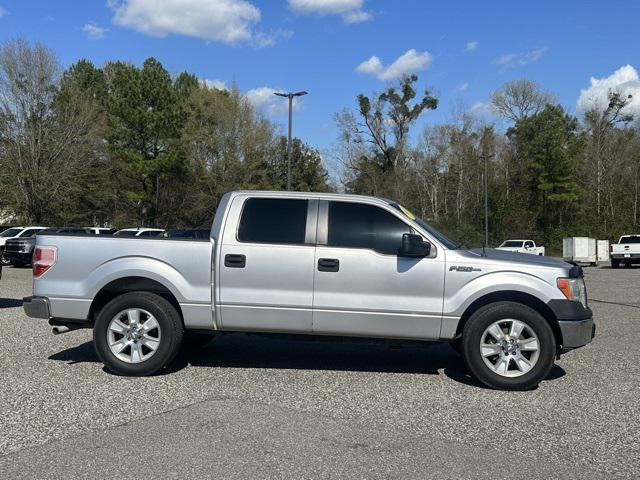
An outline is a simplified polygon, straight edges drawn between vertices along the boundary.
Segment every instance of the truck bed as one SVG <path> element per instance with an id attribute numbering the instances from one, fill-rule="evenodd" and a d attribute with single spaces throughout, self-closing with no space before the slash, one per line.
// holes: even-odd
<path id="1" fill-rule="evenodd" d="M 179 239 L 156 237 L 145 238 L 131 237 L 107 237 L 63 234 L 37 236 L 36 246 L 55 246 L 57 250 L 57 263 L 34 283 L 34 295 L 46 294 L 49 299 L 51 315 L 58 318 L 75 319 L 87 318 L 92 301 L 101 290 L 112 282 L 130 279 L 131 283 L 140 277 L 156 281 L 171 292 L 183 309 L 185 317 L 193 315 L 211 323 L 211 268 L 212 242 L 208 240 Z"/>

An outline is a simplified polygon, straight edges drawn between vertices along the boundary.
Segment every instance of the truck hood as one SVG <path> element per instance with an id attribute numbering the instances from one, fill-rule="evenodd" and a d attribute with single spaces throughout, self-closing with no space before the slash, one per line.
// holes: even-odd
<path id="1" fill-rule="evenodd" d="M 567 269 L 573 266 L 561 260 L 548 257 L 504 250 L 490 249 L 486 249 L 483 257 L 483 248 L 475 248 L 466 250 L 455 250 L 460 256 L 476 260 L 484 259 L 493 263 L 514 263 L 533 266 L 557 268 Z"/>

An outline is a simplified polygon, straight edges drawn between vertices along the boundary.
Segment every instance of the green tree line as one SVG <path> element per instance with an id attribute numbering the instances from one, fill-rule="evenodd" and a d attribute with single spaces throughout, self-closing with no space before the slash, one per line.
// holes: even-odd
<path id="1" fill-rule="evenodd" d="M 23 223 L 53 225 L 92 225 L 178 227 L 209 226 L 221 194 L 234 189 L 284 189 L 286 185 L 286 139 L 279 135 L 276 126 L 256 110 L 236 89 L 224 90 L 209 88 L 194 75 L 186 72 L 173 76 L 154 58 L 147 59 L 140 67 L 121 61 L 109 61 L 99 68 L 86 60 L 80 60 L 66 70 L 62 69 L 54 53 L 42 44 L 32 45 L 20 39 L 4 43 L 0 48 L 0 214 Z M 332 189 L 319 151 L 295 138 L 292 150 L 292 185 L 297 190 L 327 191 Z"/>
<path id="2" fill-rule="evenodd" d="M 609 91 L 607 106 L 600 108 L 596 104 L 579 119 L 569 113 L 534 82 L 527 80 L 510 81 L 492 94 L 490 109 L 503 120 L 501 130 L 469 111 L 454 115 L 450 122 L 435 125 L 428 123 L 423 130 L 410 135 L 410 130 L 421 116 L 439 106 L 430 91 L 418 91 L 416 76 L 408 76 L 378 94 L 357 96 L 355 110 L 346 109 L 336 115 L 341 137 L 335 155 L 341 168 L 341 186 L 348 192 L 376 195 L 395 199 L 464 245 L 477 246 L 483 244 L 484 214 L 483 176 L 485 158 L 488 162 L 489 220 L 490 245 L 494 246 L 509 238 L 533 238 L 558 254 L 564 236 L 587 236 L 615 240 L 620 234 L 637 232 L 640 185 L 640 124 L 626 111 L 633 98 L 623 92 Z"/>
<path id="3" fill-rule="evenodd" d="M 157 59 L 149 58 L 140 66 L 112 60 L 99 67 L 84 59 L 64 70 L 48 47 L 18 39 L 0 45 L 0 217 L 11 217 L 20 222 L 54 225 L 87 225 L 181 227 L 208 226 L 222 193 L 237 188 L 283 190 L 286 186 L 286 138 L 279 134 L 277 126 L 255 109 L 237 89 L 221 90 L 209 87 L 188 71 L 172 76 Z M 483 242 L 483 190 L 484 158 L 488 164 L 490 244 L 494 245 L 507 238 L 533 238 L 557 253 L 563 236 L 589 236 L 614 240 L 620 234 L 636 231 L 640 222 L 640 123 L 627 112 L 632 98 L 619 91 L 611 91 L 606 106 L 593 108 L 577 118 L 534 82 L 525 79 L 509 82 L 493 93 L 490 108 L 502 121 L 489 123 L 469 110 L 455 114 L 445 123 L 422 122 L 427 126 L 417 129 L 421 119 L 440 106 L 433 92 L 418 89 L 419 78 L 410 75 L 376 93 L 358 95 L 353 109 L 346 108 L 335 116 L 340 135 L 335 150 L 337 187 L 333 186 L 320 152 L 297 138 L 293 143 L 293 189 L 305 191 L 330 191 L 336 188 L 348 192 L 394 198 L 462 244 L 476 246 Z"/>

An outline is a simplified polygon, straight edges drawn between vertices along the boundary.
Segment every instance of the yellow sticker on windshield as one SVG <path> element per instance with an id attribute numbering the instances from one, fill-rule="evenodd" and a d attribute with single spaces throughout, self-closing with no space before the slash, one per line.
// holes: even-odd
<path id="1" fill-rule="evenodd" d="M 399 207 L 404 214 L 410 219 L 414 221 L 415 221 L 416 218 L 413 213 L 401 205 L 399 205 Z"/>

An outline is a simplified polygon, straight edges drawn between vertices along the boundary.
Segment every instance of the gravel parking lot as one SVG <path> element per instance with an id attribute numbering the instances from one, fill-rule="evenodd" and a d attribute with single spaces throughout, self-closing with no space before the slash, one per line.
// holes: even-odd
<path id="1" fill-rule="evenodd" d="M 639 478 L 640 474 L 640 364 L 637 360 L 640 342 L 640 269 L 586 268 L 587 285 L 598 328 L 593 344 L 564 356 L 537 390 L 528 392 L 499 392 L 482 388 L 467 375 L 461 360 L 445 345 L 405 346 L 397 348 L 376 344 L 294 341 L 256 336 L 223 336 L 200 351 L 182 354 L 166 374 L 138 379 L 117 377 L 104 372 L 93 350 L 89 329 L 54 337 L 45 321 L 25 317 L 20 299 L 31 292 L 31 270 L 6 268 L 0 281 L 0 406 L 0 478 L 114 477 L 329 478 Z"/>

